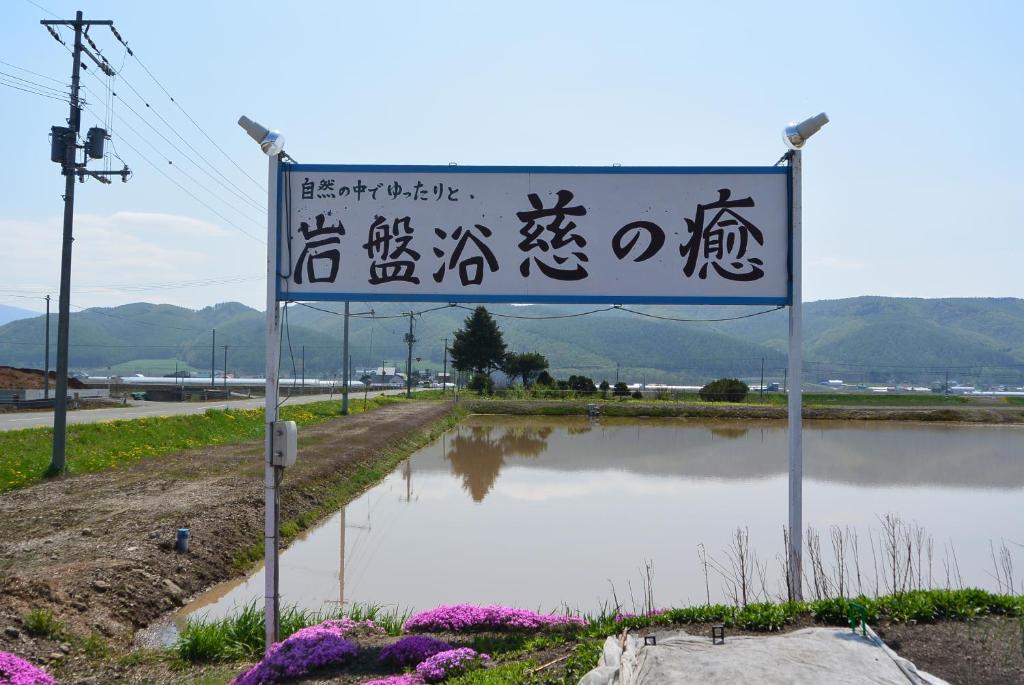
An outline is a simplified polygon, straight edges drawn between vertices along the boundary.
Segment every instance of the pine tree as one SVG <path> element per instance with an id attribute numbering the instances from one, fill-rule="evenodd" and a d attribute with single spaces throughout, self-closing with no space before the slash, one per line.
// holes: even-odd
<path id="1" fill-rule="evenodd" d="M 506 348 L 501 331 L 493 318 L 483 306 L 479 306 L 464 320 L 464 327 L 454 332 L 454 340 L 451 349 L 453 367 L 460 371 L 471 371 L 489 376 L 492 371 L 500 367 L 505 357 Z"/>

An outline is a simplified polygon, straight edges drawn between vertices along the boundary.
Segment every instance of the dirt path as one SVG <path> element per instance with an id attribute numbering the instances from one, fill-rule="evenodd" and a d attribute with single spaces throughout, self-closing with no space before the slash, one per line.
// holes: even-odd
<path id="1" fill-rule="evenodd" d="M 233 446 L 205 448 L 142 461 L 129 466 L 45 483 L 0 495 L 0 516 L 4 533 L 0 541 L 0 649 L 22 654 L 36 651 L 17 618 L 34 608 L 47 608 L 74 633 L 84 636 L 94 633 L 124 644 L 136 631 L 196 593 L 239 572 L 232 566 L 234 556 L 263 539 L 262 441 Z M 426 401 L 396 404 L 300 430 L 299 463 L 288 470 L 283 485 L 282 522 L 317 507 L 358 465 L 383 458 L 390 448 L 443 418 L 450 410 L 449 403 Z M 172 549 L 177 527 L 191 528 L 190 554 L 180 556 Z"/>

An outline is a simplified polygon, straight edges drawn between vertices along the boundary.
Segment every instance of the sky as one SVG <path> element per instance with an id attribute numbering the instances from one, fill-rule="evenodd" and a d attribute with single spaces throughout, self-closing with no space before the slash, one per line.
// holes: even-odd
<path id="1" fill-rule="evenodd" d="M 832 120 L 804 149 L 804 300 L 870 295 L 926 297 L 1024 297 L 1024 258 L 1020 121 L 1024 121 L 1024 52 L 1019 40 L 1024 4 L 1017 2 L 552 2 L 187 2 L 166 3 L 84 2 L 5 0 L 0 11 L 0 82 L 24 85 L 18 78 L 59 89 L 70 80 L 71 55 L 37 23 L 50 14 L 112 20 L 138 59 L 129 56 L 106 28 L 96 27 L 92 37 L 117 70 L 112 111 L 106 107 L 106 81 L 86 74 L 84 127 L 111 122 L 114 150 L 135 172 L 128 183 L 77 185 L 72 305 L 109 306 L 143 300 L 197 308 L 230 299 L 263 309 L 266 158 L 235 123 L 242 113 L 284 133 L 288 152 L 300 162 L 390 164 L 769 166 L 784 152 L 780 131 L 788 123 L 825 111 Z M 8 155 L 0 191 L 0 303 L 41 311 L 41 295 L 58 293 L 63 179 L 49 157 L 48 127 L 65 122 L 67 104 L 0 85 L 0 113 Z"/>

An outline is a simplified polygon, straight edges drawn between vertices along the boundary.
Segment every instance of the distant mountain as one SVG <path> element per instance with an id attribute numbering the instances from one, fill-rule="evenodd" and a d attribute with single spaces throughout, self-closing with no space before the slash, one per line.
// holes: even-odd
<path id="1" fill-rule="evenodd" d="M 596 307 L 542 305 L 526 306 L 494 305 L 487 308 L 497 316 L 510 350 L 537 350 L 549 356 L 554 374 L 584 373 L 597 379 L 678 383 L 696 383 L 725 374 L 758 381 L 763 360 L 766 379 L 782 381 L 786 362 L 787 312 L 753 307 L 631 307 L 625 310 Z M 861 297 L 808 303 L 804 306 L 804 344 L 808 382 L 838 377 L 848 382 L 879 383 L 902 381 L 927 384 L 948 379 L 962 383 L 1024 383 L 1024 299 L 926 299 Z M 206 375 L 212 362 L 220 373 L 226 344 L 229 370 L 237 374 L 263 374 L 263 313 L 238 303 L 224 303 L 198 310 L 137 302 L 111 309 L 95 308 L 72 314 L 72 368 L 103 374 L 112 366 L 152 375 L 173 373 L 176 364 Z M 288 308 L 286 334 L 282 336 L 282 376 L 302 375 L 304 359 L 307 376 L 337 375 L 341 367 L 341 316 L 293 304 Z M 351 319 L 350 355 L 356 368 L 405 364 L 409 304 L 352 304 L 353 315 L 373 310 L 376 317 L 356 316 Z M 469 310 L 443 307 L 414 318 L 416 368 L 440 370 L 443 359 L 443 340 L 460 327 Z M 43 318 L 37 315 L 0 325 L 0 364 L 39 367 L 42 363 Z M 56 316 L 51 318 L 51 365 L 55 358 Z M 319 309 L 341 312 L 342 303 L 316 304 Z M 433 309 L 432 305 L 415 304 L 413 310 Z"/>
<path id="2" fill-rule="evenodd" d="M 26 309 L 0 304 L 0 325 L 6 324 L 13 321 L 38 316 L 38 312 L 32 311 Z"/>

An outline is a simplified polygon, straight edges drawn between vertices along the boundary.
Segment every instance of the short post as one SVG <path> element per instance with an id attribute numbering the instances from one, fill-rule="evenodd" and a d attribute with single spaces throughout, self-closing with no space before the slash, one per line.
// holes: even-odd
<path id="1" fill-rule="evenodd" d="M 44 346 L 44 399 L 49 399 L 49 351 L 50 345 L 49 341 L 50 323 L 50 302 L 51 298 L 49 294 L 45 296 L 46 306 L 46 316 L 45 323 Z"/>

